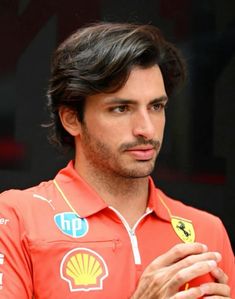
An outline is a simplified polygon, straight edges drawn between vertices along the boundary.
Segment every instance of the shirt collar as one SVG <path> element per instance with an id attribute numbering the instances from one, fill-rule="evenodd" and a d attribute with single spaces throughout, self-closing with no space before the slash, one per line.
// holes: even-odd
<path id="1" fill-rule="evenodd" d="M 64 195 L 79 215 L 81 217 L 87 217 L 100 211 L 108 207 L 107 203 L 103 200 L 89 184 L 81 178 L 74 168 L 73 161 L 70 161 L 66 167 L 60 170 L 55 179 L 58 184 Z M 149 176 L 149 192 L 148 209 L 151 209 L 156 215 L 158 217 L 166 221 L 171 221 L 171 213 L 165 202 L 164 197 L 165 196 L 160 190 L 156 188 L 152 178 Z M 62 195 L 60 200 L 63 200 Z"/>
<path id="2" fill-rule="evenodd" d="M 73 161 L 70 161 L 67 166 L 60 171 L 55 178 L 56 181 L 60 187 L 64 194 L 67 199 L 76 211 L 81 217 L 86 217 L 96 213 L 103 209 L 108 207 L 104 200 L 102 200 L 95 190 L 82 179 L 78 174 L 74 168 Z M 63 200 L 62 195 L 60 200 Z"/>
<path id="3" fill-rule="evenodd" d="M 149 195 L 148 208 L 152 210 L 156 215 L 158 217 L 162 219 L 163 220 L 170 222 L 171 220 L 171 212 L 168 206 L 167 205 L 165 198 L 166 197 L 163 192 L 156 188 L 153 180 L 150 176 L 149 179 Z"/>

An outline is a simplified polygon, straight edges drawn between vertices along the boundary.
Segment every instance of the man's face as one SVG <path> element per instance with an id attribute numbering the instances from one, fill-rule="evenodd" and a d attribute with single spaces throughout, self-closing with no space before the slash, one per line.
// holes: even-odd
<path id="1" fill-rule="evenodd" d="M 153 170 L 156 158 L 160 149 L 163 137 L 165 121 L 165 106 L 167 101 L 167 97 L 161 72 L 158 66 L 154 66 L 146 69 L 134 68 L 131 72 L 126 84 L 119 91 L 109 94 L 98 94 L 87 98 L 84 113 L 84 122 L 81 128 L 81 134 L 75 138 L 76 146 L 76 153 L 77 165 L 85 165 L 92 168 L 107 174 L 128 178 L 139 178 L 148 176 Z"/>

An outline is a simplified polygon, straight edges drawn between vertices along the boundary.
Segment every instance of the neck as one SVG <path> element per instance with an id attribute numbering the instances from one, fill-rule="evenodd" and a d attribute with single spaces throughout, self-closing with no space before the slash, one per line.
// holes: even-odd
<path id="1" fill-rule="evenodd" d="M 81 169 L 75 160 L 75 169 L 78 173 L 99 195 L 108 205 L 114 208 L 119 211 L 129 224 L 132 227 L 138 219 L 143 215 L 146 209 L 148 198 L 148 189 L 149 185 L 148 181 L 148 177 L 142 178 L 128 178 L 116 175 L 112 173 L 103 172 L 96 168 L 88 167 Z"/>

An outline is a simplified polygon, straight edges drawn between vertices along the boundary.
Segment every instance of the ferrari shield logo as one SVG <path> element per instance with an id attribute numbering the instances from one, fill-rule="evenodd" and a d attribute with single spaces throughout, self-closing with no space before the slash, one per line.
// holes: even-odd
<path id="1" fill-rule="evenodd" d="M 193 243 L 195 240 L 195 234 L 193 225 L 191 221 L 175 217 L 172 217 L 171 219 L 171 223 L 175 232 L 182 241 L 186 243 Z"/>

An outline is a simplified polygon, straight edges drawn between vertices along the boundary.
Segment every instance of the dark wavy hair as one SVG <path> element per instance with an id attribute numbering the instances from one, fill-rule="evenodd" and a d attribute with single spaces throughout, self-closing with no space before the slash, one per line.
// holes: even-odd
<path id="1" fill-rule="evenodd" d="M 84 104 L 87 96 L 102 93 L 109 93 L 114 92 L 121 88 L 126 82 L 133 67 L 147 68 L 156 64 L 160 67 L 162 73 L 167 94 L 170 96 L 174 91 L 185 79 L 185 67 L 184 62 L 175 46 L 164 39 L 159 29 L 151 25 L 141 25 L 125 23 L 97 23 L 86 27 L 79 29 L 62 43 L 55 52 L 52 61 L 51 77 L 48 90 L 48 105 L 51 121 L 48 125 L 52 132 L 49 137 L 50 141 L 60 146 L 68 146 L 74 148 L 74 137 L 69 134 L 62 126 L 59 115 L 59 110 L 61 106 L 66 106 L 74 110 L 77 114 L 80 121 L 83 121 Z"/>

